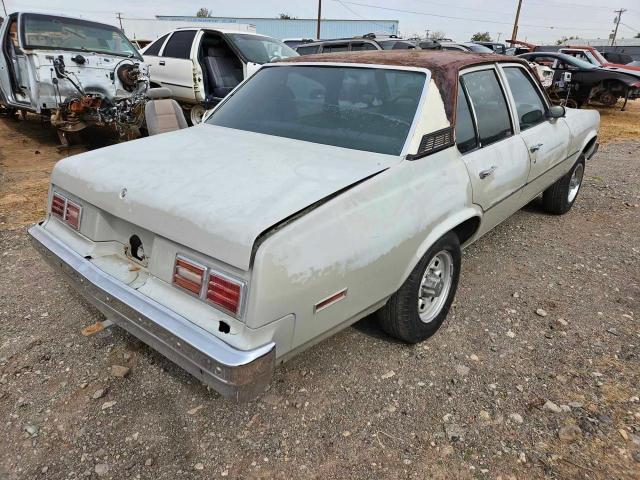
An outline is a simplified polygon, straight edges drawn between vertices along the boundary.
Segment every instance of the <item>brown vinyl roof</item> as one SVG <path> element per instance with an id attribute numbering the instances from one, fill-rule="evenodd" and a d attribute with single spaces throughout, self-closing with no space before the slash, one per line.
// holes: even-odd
<path id="1" fill-rule="evenodd" d="M 381 51 L 343 52 L 321 54 L 306 55 L 287 58 L 283 62 L 332 62 L 366 64 L 375 64 L 424 68 L 430 70 L 432 77 L 440 91 L 448 119 L 453 124 L 459 71 L 466 67 L 497 62 L 512 62 L 521 63 L 528 67 L 527 62 L 520 58 L 494 54 L 486 54 L 444 50 L 386 50 Z"/>

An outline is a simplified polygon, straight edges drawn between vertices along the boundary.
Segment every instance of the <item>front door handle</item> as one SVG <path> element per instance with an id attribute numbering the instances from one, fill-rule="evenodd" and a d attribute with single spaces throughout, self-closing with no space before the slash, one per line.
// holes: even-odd
<path id="1" fill-rule="evenodd" d="M 165 61 L 159 61 L 159 65 L 161 66 L 165 66 Z"/>
<path id="2" fill-rule="evenodd" d="M 480 171 L 479 173 L 479 177 L 480 179 L 484 179 L 490 176 L 494 173 L 497 168 L 497 166 L 493 166 L 488 169 Z"/>
<path id="3" fill-rule="evenodd" d="M 539 144 L 532 145 L 529 149 L 531 153 L 533 153 L 539 150 L 540 150 L 543 145 L 542 143 L 537 143 Z"/>

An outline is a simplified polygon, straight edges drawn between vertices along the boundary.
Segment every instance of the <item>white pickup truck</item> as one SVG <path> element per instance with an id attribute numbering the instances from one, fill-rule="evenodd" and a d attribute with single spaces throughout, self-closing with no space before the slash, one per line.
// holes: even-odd
<path id="1" fill-rule="evenodd" d="M 173 97 L 189 113 L 188 117 L 192 125 L 200 123 L 205 111 L 216 104 L 245 78 L 253 74 L 262 64 L 298 55 L 294 50 L 278 40 L 262 35 L 238 31 L 204 28 L 181 28 L 166 34 L 142 50 L 145 61 L 149 66 L 152 87 L 165 87 L 170 89 Z"/>
<path id="2" fill-rule="evenodd" d="M 442 325 L 454 298 L 461 269 L 461 250 L 542 193 L 544 209 L 553 215 L 567 212 L 577 198 L 587 160 L 597 151 L 598 112 L 552 106 L 526 62 L 514 57 L 439 51 L 382 51 L 302 57 L 264 66 L 224 99 L 199 126 L 92 151 L 59 161 L 52 172 L 48 217 L 28 230 L 36 248 L 105 315 L 226 396 L 244 401 L 255 396 L 267 385 L 275 365 L 375 311 L 388 334 L 410 343 L 424 341 Z"/>

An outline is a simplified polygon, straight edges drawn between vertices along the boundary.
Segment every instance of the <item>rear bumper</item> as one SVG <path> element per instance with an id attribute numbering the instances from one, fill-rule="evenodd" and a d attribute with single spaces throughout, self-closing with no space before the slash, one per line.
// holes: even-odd
<path id="1" fill-rule="evenodd" d="M 33 225 L 28 231 L 31 242 L 38 252 L 58 271 L 64 274 L 73 287 L 108 318 L 226 397 L 241 401 L 247 401 L 256 397 L 269 383 L 275 364 L 275 346 L 273 342 L 253 350 L 245 351 L 236 349 L 167 308 L 100 270 L 88 260 L 79 255 L 39 225 Z"/>

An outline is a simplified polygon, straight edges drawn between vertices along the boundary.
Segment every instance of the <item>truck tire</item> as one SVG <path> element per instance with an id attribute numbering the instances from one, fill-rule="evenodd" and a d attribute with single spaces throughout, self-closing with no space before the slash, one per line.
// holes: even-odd
<path id="1" fill-rule="evenodd" d="M 581 155 L 570 171 L 545 190 L 543 193 L 543 207 L 546 212 L 557 215 L 565 214 L 570 210 L 578 195 L 582 182 L 584 174 L 585 162 L 584 155 Z"/>
<path id="2" fill-rule="evenodd" d="M 417 343 L 426 339 L 434 334 L 445 320 L 456 293 L 461 268 L 461 252 L 459 240 L 455 233 L 449 232 L 432 245 L 397 292 L 390 297 L 386 304 L 378 313 L 379 322 L 383 330 L 390 335 L 407 343 Z"/>

